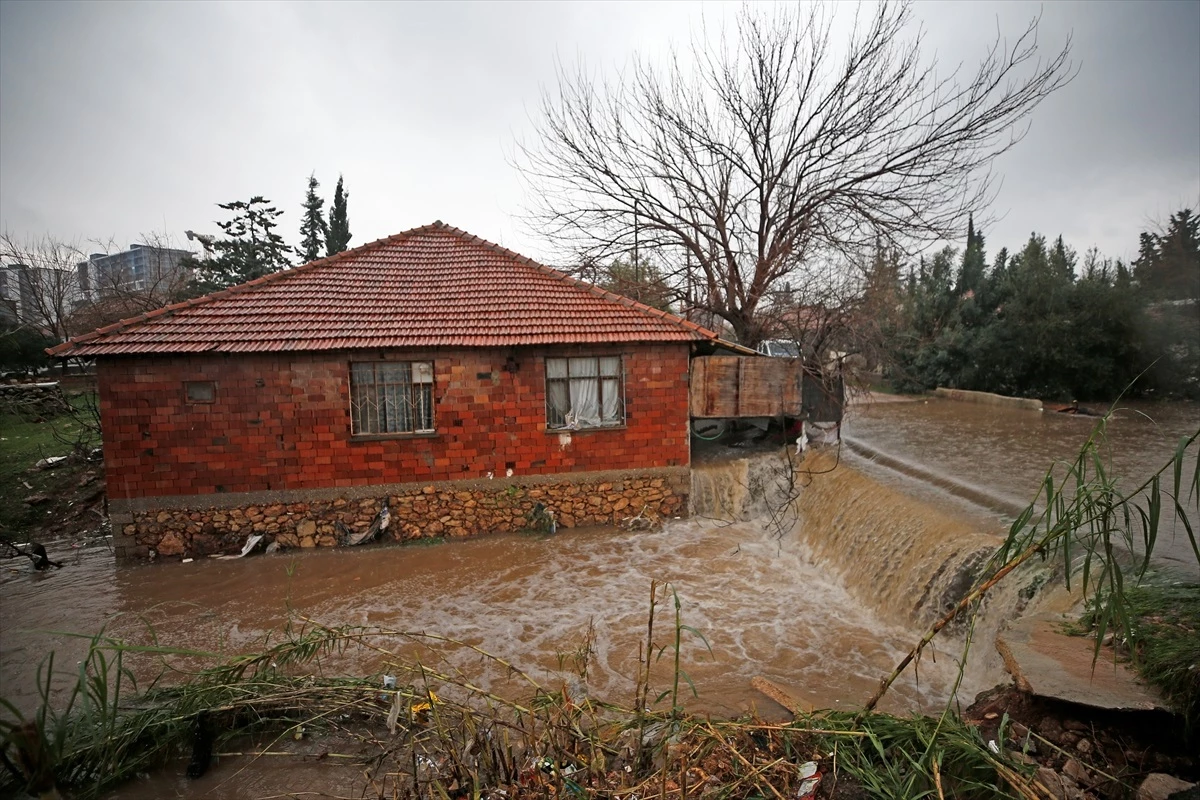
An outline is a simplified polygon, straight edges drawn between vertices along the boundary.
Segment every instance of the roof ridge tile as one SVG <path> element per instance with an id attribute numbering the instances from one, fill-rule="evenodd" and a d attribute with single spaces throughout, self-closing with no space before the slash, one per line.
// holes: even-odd
<path id="1" fill-rule="evenodd" d="M 717 334 L 677 315 L 605 289 L 437 220 L 336 254 L 156 309 L 78 336 L 46 351 L 52 355 L 113 355 L 133 353 L 291 351 L 373 346 L 472 346 L 485 341 L 497 346 L 554 342 L 579 343 L 720 340 Z"/>

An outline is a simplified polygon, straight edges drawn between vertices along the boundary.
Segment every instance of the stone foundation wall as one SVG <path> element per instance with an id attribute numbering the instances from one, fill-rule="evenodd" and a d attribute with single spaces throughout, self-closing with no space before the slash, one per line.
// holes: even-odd
<path id="1" fill-rule="evenodd" d="M 0 384 L 0 412 L 20 415 L 24 418 L 52 418 L 70 411 L 70 406 L 58 382 L 46 382 L 33 384 L 24 383 L 8 384 Z"/>
<path id="2" fill-rule="evenodd" d="M 614 524 L 639 516 L 654 523 L 686 514 L 689 489 L 685 471 L 668 475 L 616 475 L 587 480 L 519 484 L 508 480 L 404 487 L 382 487 L 378 496 L 299 499 L 217 508 L 198 508 L 197 497 L 186 498 L 191 504 L 168 508 L 144 508 L 127 513 L 113 512 L 117 554 L 120 558 L 195 557 L 238 552 L 251 534 L 261 534 L 284 549 L 338 546 L 340 528 L 353 532 L 368 529 L 386 500 L 392 519 L 382 539 L 398 541 L 437 537 L 462 538 L 491 533 L 534 529 L 532 517 L 538 503 L 551 510 L 560 528 Z"/>

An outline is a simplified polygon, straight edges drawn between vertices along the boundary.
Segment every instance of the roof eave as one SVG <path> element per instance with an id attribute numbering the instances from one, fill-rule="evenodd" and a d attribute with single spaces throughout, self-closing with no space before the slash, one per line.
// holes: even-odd
<path id="1" fill-rule="evenodd" d="M 360 246 L 329 257 L 271 274 L 206 295 L 150 311 L 72 338 L 45 351 L 53 358 L 89 357 L 87 345 L 112 334 L 128 330 L 181 311 L 254 290 L 324 266 L 351 259 L 377 248 L 429 231 L 441 231 L 492 251 L 569 285 L 668 323 L 690 334 L 700 341 L 723 342 L 718 334 L 691 321 L 589 283 L 438 220 L 433 223 L 413 228 Z M 169 346 L 164 350 L 154 352 L 167 355 L 172 352 Z M 213 349 L 220 349 L 220 344 L 213 344 Z M 282 346 L 271 349 L 286 350 Z"/>

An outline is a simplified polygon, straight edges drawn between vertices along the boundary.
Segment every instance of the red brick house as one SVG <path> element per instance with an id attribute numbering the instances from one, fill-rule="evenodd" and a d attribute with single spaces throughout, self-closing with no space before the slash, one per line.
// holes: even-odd
<path id="1" fill-rule="evenodd" d="M 689 359 L 695 352 L 712 352 L 718 336 L 692 323 L 596 288 L 438 221 L 316 262 L 115 324 L 68 341 L 51 354 L 96 359 L 110 508 L 120 556 L 197 555 L 235 550 L 255 531 L 286 546 L 333 545 L 341 534 L 366 527 L 386 501 L 393 521 L 386 533 L 395 538 L 458 536 L 524 528 L 537 502 L 553 511 L 560 526 L 608 523 L 639 514 L 654 517 L 686 513 L 690 455 L 688 396 Z"/>

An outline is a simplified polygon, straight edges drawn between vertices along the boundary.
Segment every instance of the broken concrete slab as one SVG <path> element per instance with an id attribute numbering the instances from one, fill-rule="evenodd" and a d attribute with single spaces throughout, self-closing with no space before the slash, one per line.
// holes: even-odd
<path id="1" fill-rule="evenodd" d="M 1197 789 L 1197 784 L 1184 781 L 1172 776 L 1160 773 L 1150 773 L 1138 787 L 1136 795 L 1137 800 L 1171 800 L 1182 795 L 1186 797 L 1189 791 Z"/>
<path id="2" fill-rule="evenodd" d="M 1155 689 L 1143 683 L 1129 667 L 1115 660 L 1112 648 L 1102 647 L 1098 659 L 1093 660 L 1094 641 L 1090 638 L 1070 636 L 1062 632 L 1062 624 L 1074 618 L 1066 614 L 1044 611 L 1019 619 L 997 636 L 996 646 L 1016 684 L 1021 690 L 1035 695 L 1098 708 L 1117 710 L 1144 710 L 1167 709 L 1166 703 Z"/>
<path id="3" fill-rule="evenodd" d="M 797 694 L 789 688 L 762 676 L 755 676 L 750 683 L 751 687 L 765 695 L 786 709 L 795 716 L 813 713 L 815 709 L 814 705 L 798 698 Z"/>

